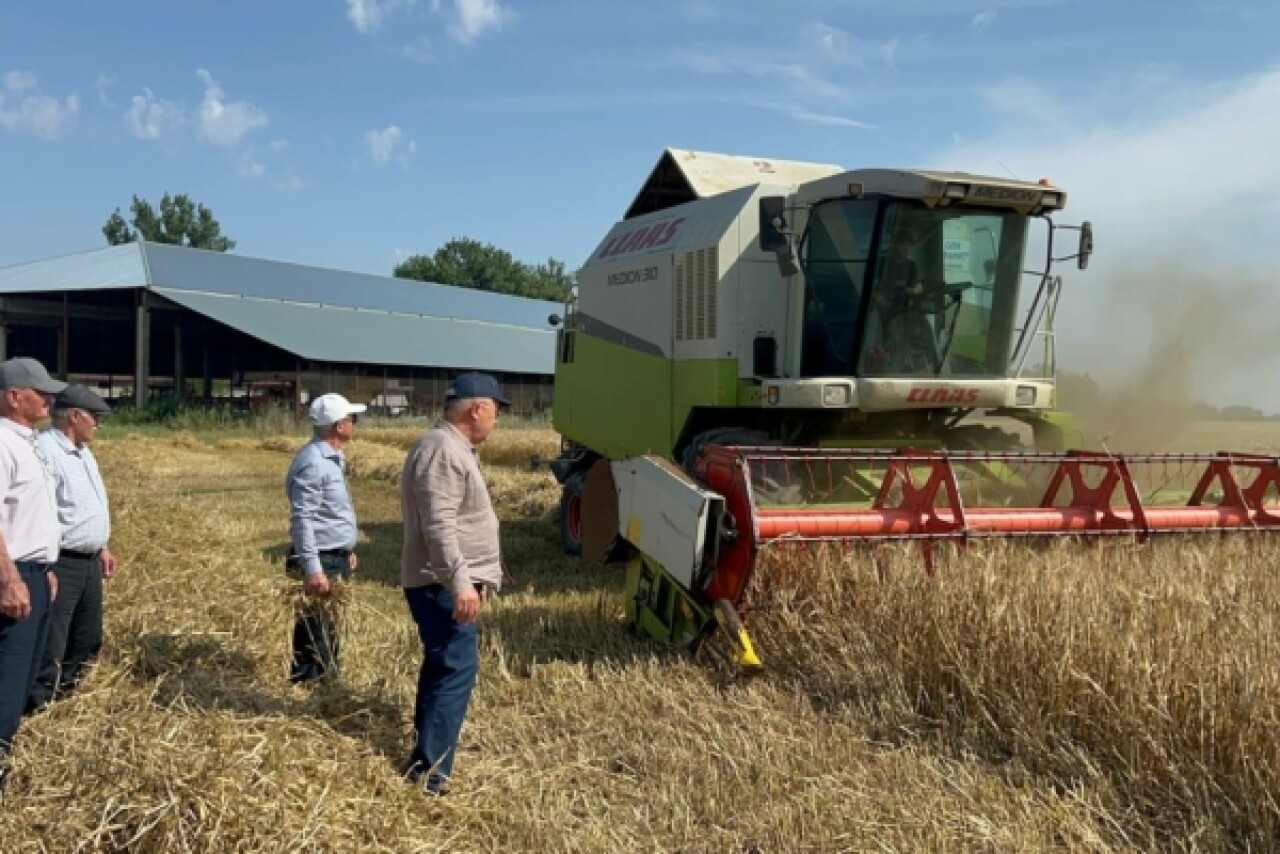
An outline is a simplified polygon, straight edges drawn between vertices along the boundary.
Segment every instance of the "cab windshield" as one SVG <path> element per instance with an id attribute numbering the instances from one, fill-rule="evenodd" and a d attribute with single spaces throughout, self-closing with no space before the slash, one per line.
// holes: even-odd
<path id="1" fill-rule="evenodd" d="M 1008 372 L 1026 234 L 1027 218 L 1016 213 L 978 209 L 929 209 L 917 203 L 837 200 L 814 207 L 804 246 L 806 289 L 802 373 L 806 376 L 858 375 L 872 377 L 921 376 L 1004 377 Z"/>

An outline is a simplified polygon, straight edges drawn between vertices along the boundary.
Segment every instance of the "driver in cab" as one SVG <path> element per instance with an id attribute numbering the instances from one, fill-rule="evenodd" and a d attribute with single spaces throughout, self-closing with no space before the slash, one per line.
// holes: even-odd
<path id="1" fill-rule="evenodd" d="M 886 322 L 911 307 L 917 298 L 924 295 L 924 285 L 920 277 L 918 267 L 910 256 L 915 240 L 909 232 L 902 230 L 895 234 L 882 268 L 881 281 L 876 298 L 876 304 Z"/>
<path id="2" fill-rule="evenodd" d="M 909 231 L 902 229 L 895 233 L 888 253 L 883 262 L 874 300 L 881 340 L 872 353 L 881 370 L 917 372 L 936 368 L 937 356 L 932 325 L 926 315 L 925 287 L 916 263 L 910 256 L 916 241 Z"/>

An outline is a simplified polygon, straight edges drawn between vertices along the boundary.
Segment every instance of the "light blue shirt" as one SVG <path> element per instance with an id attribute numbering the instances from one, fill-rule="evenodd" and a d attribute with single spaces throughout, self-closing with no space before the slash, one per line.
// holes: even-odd
<path id="1" fill-rule="evenodd" d="M 96 553 L 108 545 L 110 537 L 110 519 L 108 498 L 95 457 L 87 445 L 76 446 L 59 428 L 51 427 L 40 433 L 36 441 L 37 448 L 53 479 L 60 531 L 60 548 L 69 551 Z"/>
<path id="2" fill-rule="evenodd" d="M 296 454 L 285 480 L 285 491 L 291 505 L 290 530 L 294 553 L 301 558 L 305 574 L 322 573 L 318 552 L 338 549 L 354 550 L 358 536 L 356 516 L 345 477 L 345 462 L 342 454 L 322 439 L 314 439 Z"/>

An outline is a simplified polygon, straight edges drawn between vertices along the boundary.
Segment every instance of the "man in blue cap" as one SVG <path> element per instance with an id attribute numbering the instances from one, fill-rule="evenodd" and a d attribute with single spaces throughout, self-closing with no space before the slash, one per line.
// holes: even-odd
<path id="1" fill-rule="evenodd" d="M 501 586 L 503 576 L 499 540 L 499 525 L 475 452 L 496 428 L 501 407 L 510 405 L 496 379 L 487 374 L 467 373 L 458 376 L 445 394 L 443 417 L 410 449 L 402 474 L 401 495 L 404 525 L 401 582 L 424 649 L 414 715 L 416 740 L 405 772 L 430 795 L 445 794 L 458 741 L 478 671 L 477 621 L 489 596 Z"/>

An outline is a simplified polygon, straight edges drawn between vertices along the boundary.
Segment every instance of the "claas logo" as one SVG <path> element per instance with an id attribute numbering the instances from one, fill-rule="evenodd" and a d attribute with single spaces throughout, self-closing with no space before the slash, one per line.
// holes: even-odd
<path id="1" fill-rule="evenodd" d="M 685 221 L 684 217 L 643 227 L 614 237 L 603 246 L 596 257 L 600 259 L 624 254 L 639 250 L 660 247 L 671 242 L 679 232 L 681 226 Z"/>

